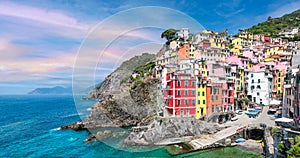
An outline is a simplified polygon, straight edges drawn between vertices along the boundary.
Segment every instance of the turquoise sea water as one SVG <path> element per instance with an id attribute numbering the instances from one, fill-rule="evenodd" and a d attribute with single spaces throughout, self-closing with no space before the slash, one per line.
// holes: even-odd
<path id="1" fill-rule="evenodd" d="M 145 152 L 131 152 L 115 149 L 101 142 L 95 142 L 88 144 L 84 144 L 83 141 L 89 133 L 85 131 L 76 132 L 71 130 L 57 130 L 61 126 L 81 120 L 79 116 L 86 117 L 89 113 L 88 108 L 92 106 L 93 102 L 91 101 L 83 101 L 77 104 L 78 112 L 74 104 L 73 97 L 68 95 L 56 96 L 50 96 L 46 95 L 42 96 L 23 95 L 13 96 L 4 95 L 0 97 L 0 157 L 170 157 L 170 155 L 162 148 Z M 197 152 L 185 155 L 180 155 L 179 157 L 185 156 L 186 157 L 241 157 L 241 155 L 249 156 L 247 153 L 235 148 L 220 149 L 203 152 Z M 258 155 L 249 154 L 256 158 Z"/>

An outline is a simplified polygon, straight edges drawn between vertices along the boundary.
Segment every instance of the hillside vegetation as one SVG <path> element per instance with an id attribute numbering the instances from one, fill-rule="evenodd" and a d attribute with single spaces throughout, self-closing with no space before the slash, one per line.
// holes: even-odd
<path id="1" fill-rule="evenodd" d="M 253 33 L 254 34 L 266 34 L 270 35 L 274 37 L 277 37 L 277 35 L 280 31 L 282 29 L 288 27 L 300 27 L 300 9 L 288 14 L 287 14 L 281 17 L 277 18 L 268 17 L 267 21 L 263 22 L 253 26 L 247 30 Z"/>

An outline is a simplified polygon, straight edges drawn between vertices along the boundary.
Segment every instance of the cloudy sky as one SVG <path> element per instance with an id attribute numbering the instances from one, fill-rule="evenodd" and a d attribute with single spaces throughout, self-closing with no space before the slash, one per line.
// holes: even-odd
<path id="1" fill-rule="evenodd" d="M 90 0 L 86 1 L 77 0 L 71 1 L 60 0 L 44 1 L 7 1 L 1 0 L 0 5 L 0 94 L 24 94 L 35 88 L 42 87 L 50 87 L 58 85 L 65 86 L 71 86 L 74 64 L 79 61 L 85 61 L 84 65 L 87 65 L 87 69 L 93 68 L 95 81 L 100 81 L 124 60 L 135 54 L 137 52 L 142 53 L 142 51 L 155 52 L 164 41 L 160 38 L 160 33 L 164 27 L 170 27 L 165 24 L 171 24 L 175 26 L 182 26 L 177 24 L 187 17 L 194 19 L 206 29 L 221 31 L 227 28 L 230 34 L 237 33 L 237 29 L 247 28 L 260 22 L 266 20 L 268 16 L 274 17 L 278 17 L 291 12 L 300 8 L 300 1 L 296 1 L 292 0 L 288 1 L 275 0 L 257 1 L 251 0 L 247 1 L 235 0 L 225 2 L 221 1 L 202 1 L 198 2 L 191 0 L 173 1 L 145 0 L 128 1 L 124 0 L 120 1 L 112 1 L 104 2 L 100 0 L 94 1 Z M 95 36 L 94 40 L 103 42 L 113 37 L 115 33 L 121 30 L 128 30 L 125 26 L 135 27 L 140 25 L 148 27 L 138 27 L 120 35 L 110 43 L 104 54 L 96 56 L 83 56 L 83 44 L 89 42 L 91 45 L 91 34 L 95 34 L 94 30 L 102 26 L 102 32 Z M 129 9 L 144 6 L 154 6 L 170 8 L 177 13 L 176 17 L 152 9 L 146 13 L 137 13 L 117 18 L 115 16 L 115 21 L 108 24 L 107 20 L 116 15 L 121 15 Z M 97 59 L 98 63 L 97 66 L 86 64 L 93 59 Z M 149 29 L 149 21 L 154 23 L 154 27 Z M 147 22 L 136 23 L 140 18 Z M 83 69 L 83 64 L 76 67 Z M 184 23 L 189 24 L 194 22 L 185 21 Z M 91 51 L 86 48 L 86 53 Z"/>

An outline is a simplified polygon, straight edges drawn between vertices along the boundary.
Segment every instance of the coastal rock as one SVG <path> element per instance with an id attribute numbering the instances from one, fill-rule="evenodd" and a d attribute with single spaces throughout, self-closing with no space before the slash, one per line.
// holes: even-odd
<path id="1" fill-rule="evenodd" d="M 60 129 L 63 130 L 68 129 L 72 129 L 76 131 L 83 130 L 87 129 L 86 128 L 85 125 L 81 122 L 77 122 L 73 123 L 69 125 L 61 126 Z"/>
<path id="2" fill-rule="evenodd" d="M 130 133 L 130 135 L 122 142 L 126 145 L 136 146 L 137 145 L 149 145 L 170 144 L 186 141 L 188 137 L 188 139 L 199 137 L 203 134 L 210 134 L 215 133 L 223 129 L 223 127 L 219 127 L 217 124 L 213 124 L 202 121 L 196 119 L 191 117 L 192 118 L 161 118 L 152 122 L 148 127 L 146 131 L 144 130 L 135 130 Z M 135 128 L 138 129 L 138 127 Z"/>
<path id="3" fill-rule="evenodd" d="M 110 136 L 112 135 L 112 131 L 108 130 L 106 130 L 102 132 L 97 132 L 96 136 L 95 136 L 97 140 L 101 140 L 105 139 Z"/>

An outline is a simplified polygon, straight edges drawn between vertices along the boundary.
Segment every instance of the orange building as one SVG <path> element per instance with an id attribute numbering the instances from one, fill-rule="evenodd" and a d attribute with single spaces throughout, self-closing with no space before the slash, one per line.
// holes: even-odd
<path id="1" fill-rule="evenodd" d="M 213 83 L 211 84 L 207 84 L 206 93 L 207 107 L 207 115 L 211 115 L 210 114 L 215 112 L 219 112 L 223 111 L 222 93 L 222 84 L 220 83 Z"/>
<path id="2" fill-rule="evenodd" d="M 190 44 L 188 43 L 184 43 L 183 46 L 180 47 L 178 53 L 178 60 L 180 60 L 189 59 L 190 57 Z"/>

